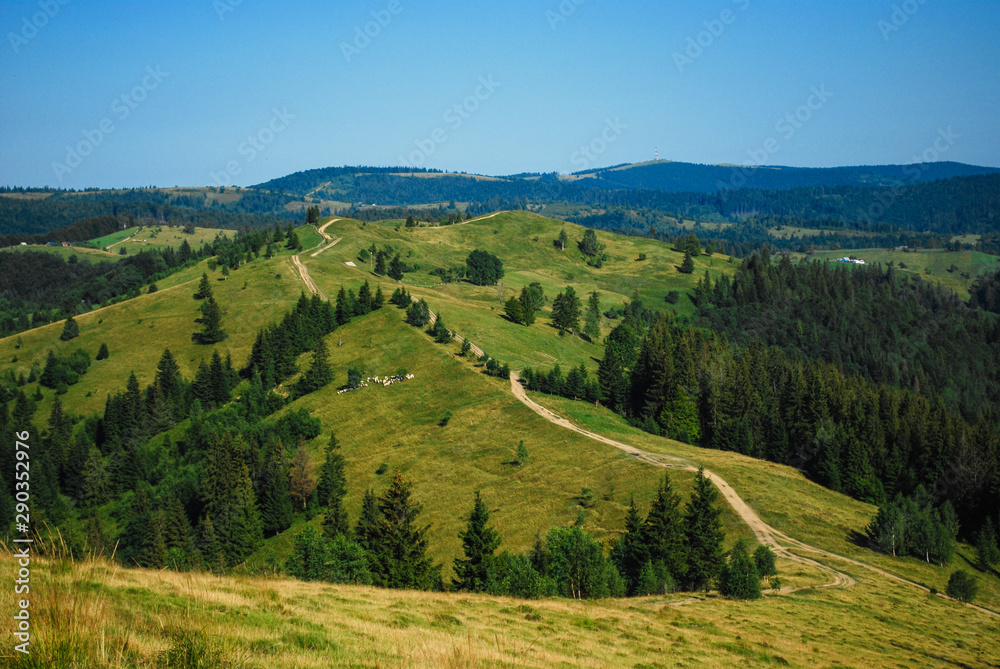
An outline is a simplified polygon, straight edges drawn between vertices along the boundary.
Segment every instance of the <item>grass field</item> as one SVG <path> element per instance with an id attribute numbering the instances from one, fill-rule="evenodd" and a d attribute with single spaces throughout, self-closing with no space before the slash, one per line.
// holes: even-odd
<path id="1" fill-rule="evenodd" d="M 907 252 L 883 249 L 856 249 L 852 250 L 818 251 L 808 257 L 823 260 L 835 260 L 848 255 L 864 259 L 868 264 L 881 263 L 884 267 L 890 261 L 894 263 L 898 270 L 927 281 L 939 283 L 952 289 L 963 299 L 969 299 L 969 285 L 980 275 L 1000 268 L 1000 257 L 974 251 L 964 251 L 952 252 L 941 249 L 930 249 Z M 971 278 L 965 279 L 961 277 L 961 273 L 968 273 Z M 948 272 L 952 265 L 958 267 L 954 271 Z M 900 268 L 900 263 L 904 264 L 905 268 Z"/>
<path id="2" fill-rule="evenodd" d="M 12 657 L 13 640 L 0 651 L 0 667 L 238 667 L 246 669 L 345 667 L 450 669 L 520 667 L 720 667 L 741 666 L 844 667 L 987 667 L 1000 662 L 999 623 L 962 606 L 916 593 L 913 589 L 861 575 L 857 586 L 848 590 L 815 589 L 744 604 L 698 595 L 681 604 L 675 596 L 593 601 L 550 600 L 524 601 L 486 596 L 385 590 L 274 579 L 120 569 L 100 559 L 73 564 L 57 561 L 32 561 L 32 657 L 27 663 Z M 0 576 L 12 582 L 17 561 L 9 553 L 0 555 Z M 12 639 L 14 619 L 6 615 L 0 625 L 4 637 Z M 16 610 L 12 588 L 1 599 L 7 611 Z"/>
<path id="3" fill-rule="evenodd" d="M 80 260 L 88 260 L 92 262 L 101 262 L 106 261 L 115 262 L 121 259 L 119 255 L 101 250 L 76 246 L 64 247 L 60 245 L 55 246 L 43 245 L 28 245 L 24 246 L 16 246 L 0 249 L 0 252 L 21 252 L 30 251 L 51 253 L 59 256 L 65 259 L 75 256 Z"/>
<path id="4" fill-rule="evenodd" d="M 168 247 L 179 248 L 186 239 L 193 249 L 198 249 L 206 243 L 210 242 L 218 235 L 231 237 L 237 234 L 235 230 L 196 228 L 192 234 L 183 233 L 183 227 L 177 226 L 158 225 L 154 226 L 140 226 L 126 229 L 90 241 L 99 248 L 110 250 L 118 254 L 124 246 L 130 254 L 151 248 L 162 247 Z"/>

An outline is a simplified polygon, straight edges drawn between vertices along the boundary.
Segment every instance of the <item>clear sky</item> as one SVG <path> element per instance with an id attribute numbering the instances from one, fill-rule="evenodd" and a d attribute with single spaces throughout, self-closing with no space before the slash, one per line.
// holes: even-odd
<path id="1" fill-rule="evenodd" d="M 658 157 L 689 162 L 818 166 L 906 163 L 923 158 L 1000 166 L 1000 4 L 995 0 L 841 0 L 712 0 L 708 1 L 510 0 L 495 3 L 416 0 L 309 1 L 183 0 L 138 3 L 113 0 L 2 0 L 0 9 L 0 185 L 90 187 L 252 184 L 299 170 L 338 165 L 413 165 L 491 174 L 537 171 L 567 172 Z"/>

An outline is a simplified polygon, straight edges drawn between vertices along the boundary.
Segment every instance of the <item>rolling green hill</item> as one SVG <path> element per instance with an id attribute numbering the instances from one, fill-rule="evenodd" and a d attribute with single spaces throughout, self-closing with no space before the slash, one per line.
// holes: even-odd
<path id="1" fill-rule="evenodd" d="M 965 565 L 973 553 L 962 545 L 948 567 L 879 555 L 851 542 L 852 533 L 863 532 L 875 508 L 818 486 L 791 468 L 733 453 L 701 449 L 641 432 L 603 408 L 544 395 L 531 398 L 601 438 L 619 440 L 653 455 L 641 459 L 546 419 L 515 398 L 509 382 L 485 376 L 479 363 L 457 356 L 458 344 L 435 344 L 427 334 L 406 324 L 402 310 L 388 306 L 343 325 L 326 338 L 335 382 L 292 403 L 283 412 L 306 408 L 323 421 L 322 433 L 306 445 L 317 464 L 332 432 L 338 436 L 347 465 L 347 511 L 354 521 L 365 489 L 383 490 L 397 468 L 413 480 L 433 559 L 449 572 L 474 492 L 481 491 L 507 549 L 525 551 L 548 527 L 569 525 L 577 519 L 583 487 L 591 489 L 595 503 L 584 511 L 583 527 L 607 544 L 621 531 L 630 496 L 647 509 L 663 470 L 649 461 L 706 467 L 726 481 L 762 520 L 788 537 L 778 561 L 784 588 L 755 603 L 737 603 L 701 593 L 590 602 L 550 599 L 528 603 L 508 598 L 325 585 L 259 575 L 284 562 L 296 533 L 321 520 L 299 513 L 292 528 L 264 543 L 235 576 L 124 569 L 103 557 L 78 561 L 46 560 L 35 563 L 38 667 L 83 660 L 91 666 L 198 666 L 183 654 L 212 666 L 271 667 L 353 666 L 380 667 L 717 666 L 783 664 L 795 666 L 986 665 L 1000 662 L 995 640 L 1000 633 L 998 617 L 936 597 L 869 567 L 942 591 L 951 569 Z M 727 256 L 699 256 L 693 275 L 678 272 L 682 255 L 654 240 L 597 233 L 609 256 L 600 269 L 588 266 L 575 244 L 585 228 L 523 212 L 508 212 L 452 226 L 407 228 L 400 222 L 329 221 L 323 232 L 339 241 L 332 246 L 311 226 L 296 231 L 306 250 L 296 255 L 319 290 L 333 298 L 342 285 L 357 291 L 366 279 L 389 296 L 398 284 L 375 276 L 358 258 L 361 249 L 390 247 L 412 268 L 402 281 L 414 298 L 424 298 L 451 328 L 513 367 L 585 364 L 593 372 L 604 348 L 571 334 L 561 337 L 549 322 L 551 299 L 569 284 L 582 296 L 597 290 L 604 310 L 637 297 L 654 309 L 669 308 L 662 298 L 671 290 L 687 293 L 706 271 L 713 277 L 734 270 Z M 170 348 L 188 380 L 214 348 L 193 343 L 199 304 L 192 297 L 207 261 L 158 282 L 159 291 L 77 317 L 80 337 L 60 342 L 61 322 L 47 325 L 0 341 L 0 371 L 28 372 L 52 350 L 61 355 L 82 347 L 93 357 L 102 342 L 111 350 L 60 398 L 66 411 L 81 417 L 103 410 L 106 394 L 123 390 L 131 370 L 145 387 L 164 348 Z M 281 318 L 307 286 L 289 250 L 280 250 L 271 260 L 262 256 L 228 274 L 208 271 L 229 337 L 215 347 L 242 367 L 258 329 Z M 499 255 L 507 272 L 499 288 L 444 282 L 431 271 L 459 265 L 477 247 Z M 500 302 L 533 281 L 542 284 L 548 303 L 535 325 L 526 328 L 504 319 Z M 374 384 L 339 395 L 351 366 L 375 377 L 406 370 L 415 377 L 385 388 Z M 738 537 L 757 539 L 737 505 L 725 505 L 723 518 L 729 545 Z M 1000 609 L 1000 578 L 982 574 L 979 604 Z M 691 472 L 669 470 L 675 487 L 686 500 L 691 488 Z M 42 423 L 52 407 L 53 392 L 44 388 L 36 422 Z M 0 572 L 13 579 L 15 559 L 0 553 Z M 511 464 L 522 439 L 530 452 L 527 464 Z M 563 229 L 571 241 L 563 252 L 552 244 Z M 8 650 L 0 651 L 0 666 L 18 666 Z M 684 315 L 695 311 L 684 295 L 675 308 Z M 119 530 L 122 519 L 104 512 L 103 521 Z M 14 620 L 7 616 L 0 629 L 10 635 Z M 14 594 L 9 589 L 2 602 L 12 610 Z M 604 319 L 602 339 L 616 322 Z M 175 442 L 187 422 L 172 429 Z"/>

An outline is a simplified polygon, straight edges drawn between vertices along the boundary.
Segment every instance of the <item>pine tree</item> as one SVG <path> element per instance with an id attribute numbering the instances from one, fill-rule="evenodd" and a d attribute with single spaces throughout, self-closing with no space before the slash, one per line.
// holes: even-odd
<path id="1" fill-rule="evenodd" d="M 421 505 L 412 500 L 412 486 L 401 473 L 397 472 L 388 488 L 379 499 L 378 506 L 381 516 L 373 538 L 371 551 L 375 582 L 382 587 L 428 589 L 434 585 L 435 570 L 426 554 L 427 544 L 426 534 L 427 528 L 419 528 L 414 523 L 422 509 Z"/>
<path id="2" fill-rule="evenodd" d="M 349 530 L 347 513 L 344 507 L 344 500 L 347 493 L 346 478 L 344 473 L 345 461 L 343 457 L 339 452 L 339 447 L 335 435 L 332 434 L 326 452 L 326 458 L 322 467 L 320 477 L 315 493 L 319 505 L 327 509 L 326 515 L 323 521 L 323 532 L 329 538 L 347 534 Z"/>
<path id="3" fill-rule="evenodd" d="M 684 523 L 684 529 L 688 551 L 688 562 L 687 583 L 692 590 L 705 590 L 716 579 L 723 564 L 723 541 L 725 536 L 722 527 L 721 515 L 722 511 L 715 503 L 718 498 L 718 493 L 711 482 L 704 474 L 704 470 L 700 468 L 694 479 L 694 489 L 686 508 Z"/>
<path id="4" fill-rule="evenodd" d="M 86 508 L 99 506 L 110 500 L 111 496 L 110 485 L 107 472 L 104 466 L 103 459 L 99 451 L 92 447 L 83 468 L 80 493 L 79 497 L 81 505 Z"/>
<path id="5" fill-rule="evenodd" d="M 227 564 L 238 564 L 247 558 L 259 545 L 263 539 L 260 517 L 247 466 L 243 460 L 245 447 L 242 437 L 234 437 L 227 431 L 212 441 L 206 454 L 203 475 L 202 495 L 205 513 L 213 519 L 215 533 Z"/>
<path id="6" fill-rule="evenodd" d="M 284 446 L 277 440 L 273 440 L 270 444 L 264 465 L 261 471 L 257 488 L 262 530 L 265 537 L 273 536 L 289 528 L 293 521 L 293 510 L 289 487 L 289 475 Z"/>
<path id="7" fill-rule="evenodd" d="M 681 582 L 688 571 L 688 551 L 685 542 L 683 520 L 680 507 L 680 497 L 673 489 L 669 476 L 665 473 L 642 529 L 643 543 L 648 551 L 650 562 L 663 564 L 671 574 L 675 582 Z"/>
<path id="8" fill-rule="evenodd" d="M 536 302 L 535 297 L 532 293 L 532 289 L 526 286 L 522 288 L 518 301 L 519 302 L 521 323 L 525 325 L 531 325 L 535 322 L 536 312 L 540 306 Z"/>
<path id="9" fill-rule="evenodd" d="M 109 358 L 109 350 L 107 344 L 102 342 L 100 346 L 97 354 L 95 360 L 103 360 Z"/>
<path id="10" fill-rule="evenodd" d="M 685 251 L 684 259 L 683 259 L 682 263 L 678 269 L 681 273 L 689 274 L 693 273 L 694 269 L 694 264 L 692 256 L 689 252 Z"/>
<path id="11" fill-rule="evenodd" d="M 489 573 L 495 553 L 501 542 L 500 534 L 494 528 L 486 526 L 491 515 L 477 490 L 473 509 L 469 517 L 466 529 L 458 534 L 463 544 L 464 558 L 456 558 L 454 562 L 455 577 L 453 581 L 454 588 L 461 591 L 482 592 L 486 589 Z"/>
<path id="12" fill-rule="evenodd" d="M 621 413 L 626 409 L 628 401 L 628 382 L 625 376 L 625 372 L 618 348 L 609 346 L 605 349 L 605 354 L 599 365 L 598 372 L 598 379 L 600 391 L 600 398 L 604 405 L 613 411 Z"/>
<path id="13" fill-rule="evenodd" d="M 373 299 L 369 282 L 366 280 L 359 290 L 358 297 L 358 302 L 361 308 L 361 315 L 369 313 L 373 308 L 372 303 Z"/>
<path id="14" fill-rule="evenodd" d="M 579 329 L 580 307 L 580 301 L 572 287 L 568 286 L 563 293 L 558 294 L 553 302 L 552 315 L 552 321 L 554 326 L 563 334 L 568 330 L 576 331 Z"/>
<path id="15" fill-rule="evenodd" d="M 380 250 L 375 254 L 374 273 L 379 276 L 385 276 L 387 268 L 386 264 L 387 252 Z"/>
<path id="16" fill-rule="evenodd" d="M 212 344 L 217 343 L 229 336 L 221 327 L 222 311 L 213 296 L 209 295 L 207 299 L 201 306 L 202 316 L 201 321 L 202 327 L 202 331 L 197 334 L 197 342 L 203 344 Z"/>
<path id="17" fill-rule="evenodd" d="M 313 352 L 313 357 L 310 368 L 305 372 L 295 388 L 295 396 L 301 396 L 318 390 L 329 384 L 334 379 L 334 372 L 328 360 L 329 355 L 325 341 L 320 337 Z"/>
<path id="18" fill-rule="evenodd" d="M 202 558 L 203 566 L 212 573 L 221 574 L 226 566 L 226 558 L 212 522 L 211 516 L 206 515 L 199 524 L 197 545 Z"/>
<path id="19" fill-rule="evenodd" d="M 388 276 L 397 281 L 401 281 L 403 277 L 403 264 L 401 260 L 400 254 L 397 253 L 389 264 L 388 271 Z"/>
<path id="20" fill-rule="evenodd" d="M 211 298 L 213 295 L 211 285 L 207 273 L 203 273 L 196 292 L 193 298 L 200 300 Z"/>
<path id="21" fill-rule="evenodd" d="M 640 572 L 645 564 L 650 561 L 649 550 L 645 543 L 643 529 L 643 523 L 633 496 L 625 520 L 625 532 L 618 540 L 611 552 L 610 557 L 617 567 L 619 572 L 626 582 L 628 594 L 634 595 L 639 583 Z"/>
<path id="22" fill-rule="evenodd" d="M 355 540 L 370 554 L 376 546 L 378 527 L 381 517 L 378 506 L 378 499 L 371 489 L 367 489 L 363 498 L 359 518 L 354 530 Z"/>
<path id="23" fill-rule="evenodd" d="M 760 576 L 755 563 L 749 552 L 744 539 L 740 538 L 733 547 L 728 561 L 721 570 L 719 578 L 719 584 L 720 594 L 730 599 L 751 600 L 761 598 Z"/>
<path id="24" fill-rule="evenodd" d="M 442 317 L 440 313 L 438 313 L 432 329 L 433 334 L 437 343 L 449 343 L 452 338 L 452 334 L 445 325 Z"/>
<path id="25" fill-rule="evenodd" d="M 376 310 L 381 309 L 385 305 L 385 301 L 384 294 L 382 290 L 380 285 L 378 285 L 375 292 L 374 296 L 372 300 L 372 310 Z"/>
<path id="26" fill-rule="evenodd" d="M 71 315 L 65 322 L 64 328 L 60 336 L 61 341 L 67 341 L 79 336 L 79 326 Z"/>
<path id="27" fill-rule="evenodd" d="M 335 318 L 338 325 L 344 325 L 349 323 L 354 314 L 353 313 L 348 302 L 347 295 L 345 288 L 341 285 L 336 299 L 335 314 Z"/>
<path id="28" fill-rule="evenodd" d="M 996 532 L 991 519 L 987 517 L 977 536 L 976 546 L 977 560 L 977 565 L 980 570 L 987 572 L 996 564 L 1000 561 L 1000 549 L 998 549 Z"/>
<path id="29" fill-rule="evenodd" d="M 230 391 L 228 374 L 227 375 L 221 358 L 217 350 L 214 349 L 208 369 L 208 385 L 210 396 L 210 401 L 213 406 L 221 406 L 227 403 L 231 396 Z"/>
<path id="30" fill-rule="evenodd" d="M 164 538 L 164 515 L 161 509 L 150 515 L 150 522 L 146 531 L 143 546 L 139 555 L 138 562 L 140 566 L 155 569 L 163 569 L 166 565 L 166 544 Z"/>

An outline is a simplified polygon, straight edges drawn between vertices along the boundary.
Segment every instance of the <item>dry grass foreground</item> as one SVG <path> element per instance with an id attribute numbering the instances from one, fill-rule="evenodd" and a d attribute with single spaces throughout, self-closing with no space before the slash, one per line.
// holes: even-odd
<path id="1" fill-rule="evenodd" d="M 101 558 L 71 563 L 56 559 L 32 562 L 32 655 L 15 658 L 12 616 L 4 615 L 0 635 L 9 641 L 0 653 L 0 667 L 372 667 L 587 667 L 748 666 L 771 665 L 811 667 L 956 666 L 997 666 L 1000 624 L 962 606 L 919 594 L 913 589 L 865 572 L 857 573 L 858 587 L 847 590 L 814 589 L 743 604 L 701 594 L 681 607 L 670 597 L 591 601 L 547 600 L 529 602 L 478 595 L 431 593 L 309 583 L 289 580 L 123 569 Z M 0 578 L 13 582 L 16 562 L 7 550 L 0 557 Z M 5 589 L 4 611 L 14 611 L 13 589 Z"/>

